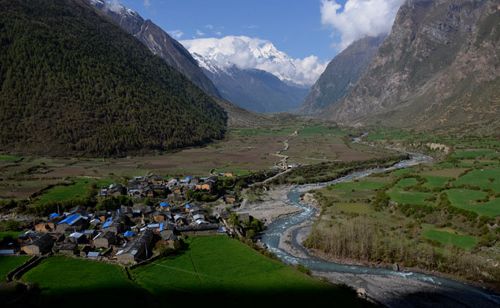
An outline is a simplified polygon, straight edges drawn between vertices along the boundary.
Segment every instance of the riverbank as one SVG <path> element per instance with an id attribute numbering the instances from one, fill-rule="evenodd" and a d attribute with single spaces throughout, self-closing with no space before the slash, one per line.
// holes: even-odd
<path id="1" fill-rule="evenodd" d="M 416 272 L 401 272 L 367 266 L 348 265 L 325 261 L 313 256 L 301 244 L 310 231 L 315 216 L 319 214 L 319 211 L 300 202 L 300 197 L 303 193 L 330 185 L 362 178 L 374 173 L 379 173 L 417 165 L 429 161 L 425 156 L 418 156 L 409 160 L 401 162 L 390 168 L 369 169 L 355 172 L 337 180 L 326 183 L 296 186 L 288 186 L 287 200 L 275 200 L 276 204 L 281 202 L 295 206 L 300 212 L 289 216 L 285 219 L 275 219 L 273 223 L 269 224 L 262 237 L 262 242 L 284 262 L 292 264 L 301 264 L 309 268 L 315 276 L 326 278 L 333 283 L 342 283 L 354 288 L 374 301 L 390 307 L 418 307 L 439 306 L 448 307 L 467 306 L 494 307 L 500 303 L 498 296 L 490 292 L 452 280 Z"/>
<path id="2" fill-rule="evenodd" d="M 287 198 L 288 189 L 287 186 L 278 186 L 272 188 L 263 195 L 259 201 L 251 202 L 247 200 L 244 200 L 241 205 L 236 211 L 237 214 L 248 214 L 261 221 L 267 226 L 277 219 L 300 212 L 301 210 L 292 204 L 288 203 Z"/>
<path id="3" fill-rule="evenodd" d="M 362 266 L 374 268 L 391 269 L 396 272 L 413 272 L 440 277 L 446 279 L 454 280 L 480 288 L 492 290 L 494 292 L 500 293 L 500 285 L 490 283 L 471 281 L 459 276 L 447 273 L 423 269 L 418 267 L 405 267 L 398 263 L 389 263 L 380 261 L 374 262 L 350 258 L 336 258 L 329 254 L 321 250 L 307 247 L 304 244 L 310 234 L 314 224 L 321 218 L 321 207 L 312 193 L 306 193 L 300 199 L 301 203 L 311 207 L 317 210 L 314 218 L 309 221 L 295 227 L 289 229 L 282 235 L 287 239 L 280 248 L 285 250 L 289 253 L 298 257 L 304 258 L 304 252 L 300 256 L 296 253 L 299 251 L 307 251 L 307 255 L 326 261 L 336 263 L 347 265 Z"/>

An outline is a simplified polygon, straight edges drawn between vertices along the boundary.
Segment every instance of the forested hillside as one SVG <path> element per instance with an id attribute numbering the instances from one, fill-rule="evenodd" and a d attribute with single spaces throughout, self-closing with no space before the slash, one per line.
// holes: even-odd
<path id="1" fill-rule="evenodd" d="M 0 0 L 0 150 L 56 155 L 70 155 L 107 156 L 124 155 L 129 152 L 156 149 L 169 149 L 203 143 L 223 136 L 226 126 L 227 117 L 224 111 L 207 95 L 158 57 L 152 55 L 148 49 L 134 38 L 98 14 L 86 2 L 79 0 Z"/>

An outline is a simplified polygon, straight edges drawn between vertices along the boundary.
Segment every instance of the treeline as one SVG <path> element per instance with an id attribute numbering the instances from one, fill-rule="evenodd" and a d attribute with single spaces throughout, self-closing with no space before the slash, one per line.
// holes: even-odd
<path id="1" fill-rule="evenodd" d="M 4 150 L 56 155 L 77 154 L 93 156 L 121 156 L 131 151 L 152 150 L 165 150 L 204 143 L 224 136 L 227 118 L 225 113 L 213 100 L 180 74 L 151 53 L 146 47 L 115 25 L 96 14 L 92 8 L 80 1 L 62 0 L 0 0 L 0 148 Z"/>
<path id="2" fill-rule="evenodd" d="M 354 171 L 371 168 L 388 167 L 408 157 L 407 155 L 397 155 L 393 156 L 389 156 L 384 158 L 360 161 L 344 162 L 326 162 L 317 164 L 302 166 L 294 169 L 290 172 L 279 177 L 274 180 L 272 184 L 302 184 L 324 182 L 330 181 L 348 174 Z"/>

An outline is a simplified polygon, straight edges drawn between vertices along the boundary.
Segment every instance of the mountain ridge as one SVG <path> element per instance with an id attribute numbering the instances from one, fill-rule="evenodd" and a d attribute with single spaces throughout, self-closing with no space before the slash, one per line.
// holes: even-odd
<path id="1" fill-rule="evenodd" d="M 57 156 L 65 155 L 102 156 L 121 156 L 138 151 L 165 150 L 201 144 L 223 137 L 226 130 L 227 115 L 213 99 L 158 57 L 153 55 L 144 45 L 117 26 L 101 16 L 84 0 L 36 0 L 0 0 L 0 85 L 0 149 L 16 152 Z"/>
<path id="2" fill-rule="evenodd" d="M 326 117 L 346 125 L 368 125 L 372 124 L 402 127 L 416 127 L 423 129 L 450 126 L 459 126 L 465 123 L 485 123 L 500 117 L 499 109 L 500 95 L 500 47 L 500 9 L 495 1 L 487 0 L 476 1 L 468 0 L 439 1 L 419 0 L 407 0 L 400 8 L 391 32 L 382 45 L 366 72 L 349 94 L 342 101 L 328 109 Z"/>
<path id="3" fill-rule="evenodd" d="M 300 112 L 310 115 L 320 113 L 326 108 L 336 103 L 346 96 L 355 85 L 367 68 L 386 36 L 385 34 L 375 37 L 366 37 L 358 40 L 352 43 L 345 49 L 331 60 L 323 73 L 312 87 L 301 108 Z"/>

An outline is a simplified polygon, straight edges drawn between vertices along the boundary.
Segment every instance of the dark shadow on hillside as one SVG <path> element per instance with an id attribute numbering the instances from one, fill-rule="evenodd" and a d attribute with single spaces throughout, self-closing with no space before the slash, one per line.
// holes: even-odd
<path id="1" fill-rule="evenodd" d="M 292 307 L 299 305 L 326 305 L 330 307 L 373 307 L 370 303 L 358 298 L 354 290 L 342 286 L 338 287 L 310 290 L 305 289 L 299 290 L 234 290 L 228 291 L 217 289 L 206 289 L 193 292 L 188 292 L 169 290 L 156 291 L 155 295 L 139 288 L 116 289 L 112 288 L 100 288 L 81 290 L 69 290 L 59 295 L 46 295 L 38 290 L 22 290 L 7 292 L 0 292 L 0 299 L 3 307 L 70 307 L 74 308 L 81 307 L 136 307 L 140 308 L 157 307 L 189 307 L 193 306 L 204 307 L 211 307 L 215 306 L 224 307 L 230 306 L 241 307 L 281 307 L 285 305 Z"/>

